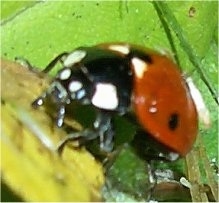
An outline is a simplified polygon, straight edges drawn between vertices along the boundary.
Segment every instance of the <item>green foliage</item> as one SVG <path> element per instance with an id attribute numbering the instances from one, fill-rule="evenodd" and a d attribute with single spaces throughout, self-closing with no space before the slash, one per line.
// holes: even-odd
<path id="1" fill-rule="evenodd" d="M 218 38 L 217 27 L 218 5 L 218 1 L 174 1 L 162 2 L 136 1 L 38 1 L 20 2 L 2 1 L 1 43 L 1 53 L 2 57 L 13 60 L 16 56 L 21 56 L 27 59 L 34 65 L 41 69 L 47 65 L 55 56 L 62 52 L 72 50 L 79 46 L 89 46 L 104 42 L 116 42 L 120 41 L 138 44 L 148 47 L 160 50 L 168 50 L 177 56 L 182 71 L 191 75 L 202 94 L 210 111 L 212 122 L 210 129 L 206 129 L 200 124 L 200 136 L 204 138 L 204 144 L 207 149 L 207 153 L 210 159 L 217 157 L 218 111 L 218 107 L 202 78 L 196 66 L 193 62 L 195 60 L 214 92 L 218 89 L 218 65 L 217 61 L 218 49 Z M 122 132 L 124 128 L 128 130 L 131 138 L 134 133 L 134 128 L 123 121 L 121 127 L 117 124 L 118 132 Z M 121 171 L 127 168 L 131 160 L 126 161 L 126 163 L 114 165 Z M 121 137 L 118 142 L 125 140 L 125 133 L 120 133 Z M 127 185 L 133 181 L 127 176 Z M 142 163 L 138 168 L 142 169 Z M 85 115 L 85 124 L 87 119 Z M 175 15 L 175 19 L 171 17 Z"/>

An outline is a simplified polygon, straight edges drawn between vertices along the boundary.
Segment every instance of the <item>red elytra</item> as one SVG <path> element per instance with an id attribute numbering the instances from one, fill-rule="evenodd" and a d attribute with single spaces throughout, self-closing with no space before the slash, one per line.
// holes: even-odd
<path id="1" fill-rule="evenodd" d="M 134 77 L 133 104 L 138 120 L 145 130 L 149 131 L 157 140 L 178 153 L 183 156 L 187 154 L 191 149 L 195 141 L 198 131 L 198 121 L 196 108 L 186 83 L 183 78 L 177 66 L 166 56 L 154 52 L 149 54 L 153 62 L 149 64 L 145 63 L 146 67 L 142 77 L 138 77 L 135 71 L 136 77 Z M 177 116 L 177 125 L 175 129 L 171 129 L 169 124 L 172 114 Z"/>

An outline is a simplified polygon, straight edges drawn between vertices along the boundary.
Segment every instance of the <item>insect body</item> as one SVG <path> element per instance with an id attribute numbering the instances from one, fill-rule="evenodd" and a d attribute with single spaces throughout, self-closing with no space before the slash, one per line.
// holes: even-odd
<path id="1" fill-rule="evenodd" d="M 58 107 L 57 118 L 57 126 L 62 127 L 65 114 L 65 106 L 73 101 L 78 101 L 83 105 L 92 105 L 97 111 L 97 116 L 92 129 L 81 132 L 81 137 L 88 140 L 100 137 L 100 148 L 105 151 L 111 151 L 113 148 L 113 138 L 114 134 L 112 122 L 112 118 L 115 114 L 124 115 L 133 111 L 141 127 L 148 132 L 159 142 L 166 146 L 174 152 L 180 155 L 184 155 L 189 152 L 196 138 L 198 127 L 198 122 L 196 109 L 188 87 L 175 63 L 166 56 L 148 49 L 123 43 L 115 44 L 102 44 L 91 47 L 80 47 L 69 53 L 64 53 L 55 58 L 47 67 L 43 72 L 48 72 L 59 62 L 63 63 L 63 67 L 58 73 L 51 83 L 50 87 L 39 97 L 31 104 L 35 107 L 43 105 L 45 99 L 49 96 Z"/>

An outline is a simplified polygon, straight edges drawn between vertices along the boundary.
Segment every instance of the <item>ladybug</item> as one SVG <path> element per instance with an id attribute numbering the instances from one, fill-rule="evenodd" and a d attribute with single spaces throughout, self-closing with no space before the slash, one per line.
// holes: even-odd
<path id="1" fill-rule="evenodd" d="M 134 115 L 139 124 L 144 131 L 149 133 L 155 140 L 168 148 L 170 152 L 182 156 L 186 155 L 192 147 L 195 141 L 198 130 L 198 124 L 197 111 L 188 86 L 178 67 L 168 56 L 146 48 L 134 45 L 123 43 L 107 43 L 89 47 L 80 47 L 71 52 L 66 52 L 59 55 L 45 68 L 43 72 L 48 73 L 56 64 L 60 62 L 62 66 L 46 91 L 41 94 L 37 99 L 33 101 L 32 106 L 36 108 L 44 104 L 45 99 L 49 98 L 54 102 L 58 109 L 56 123 L 58 127 L 62 127 L 65 114 L 66 105 L 72 105 L 73 101 L 77 101 L 82 105 L 90 105 L 96 109 L 97 114 L 92 129 L 88 129 L 79 133 L 78 137 L 87 140 L 100 139 L 100 149 L 106 152 L 112 151 L 114 134 L 112 119 L 114 115 L 124 116 L 130 113 Z"/>

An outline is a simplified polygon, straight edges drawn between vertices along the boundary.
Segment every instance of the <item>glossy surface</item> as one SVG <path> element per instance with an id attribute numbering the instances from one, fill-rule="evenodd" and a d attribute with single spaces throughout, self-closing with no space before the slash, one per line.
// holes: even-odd
<path id="1" fill-rule="evenodd" d="M 137 77 L 134 77 L 134 92 L 133 101 L 135 110 L 139 121 L 145 130 L 149 131 L 158 141 L 164 144 L 180 154 L 184 155 L 189 152 L 193 145 L 198 131 L 198 124 L 196 108 L 191 97 L 189 90 L 178 68 L 171 60 L 164 56 L 154 53 L 151 54 L 152 63 L 148 64 L 146 70 L 141 78 Z"/>
<path id="2" fill-rule="evenodd" d="M 43 105 L 45 99 L 49 96 L 58 107 L 57 116 L 57 126 L 62 127 L 65 115 L 65 106 L 71 104 L 75 100 L 79 101 L 82 105 L 92 105 L 97 111 L 96 119 L 91 130 L 81 132 L 81 138 L 88 140 L 100 138 L 100 148 L 104 151 L 112 151 L 114 134 L 112 118 L 115 114 L 123 115 L 127 113 L 132 109 L 140 125 L 145 130 L 145 136 L 151 135 L 160 143 L 167 147 L 168 151 L 182 155 L 186 155 L 193 146 L 198 130 L 198 122 L 196 109 L 188 87 L 181 73 L 175 63 L 166 56 L 145 48 L 133 45 L 122 43 L 110 43 L 106 44 L 102 44 L 92 47 L 80 47 L 69 53 L 65 52 L 56 57 L 44 70 L 45 73 L 51 70 L 58 62 L 62 62 L 63 68 L 59 71 L 47 91 L 45 92 L 33 102 L 33 106 L 36 107 Z"/>

